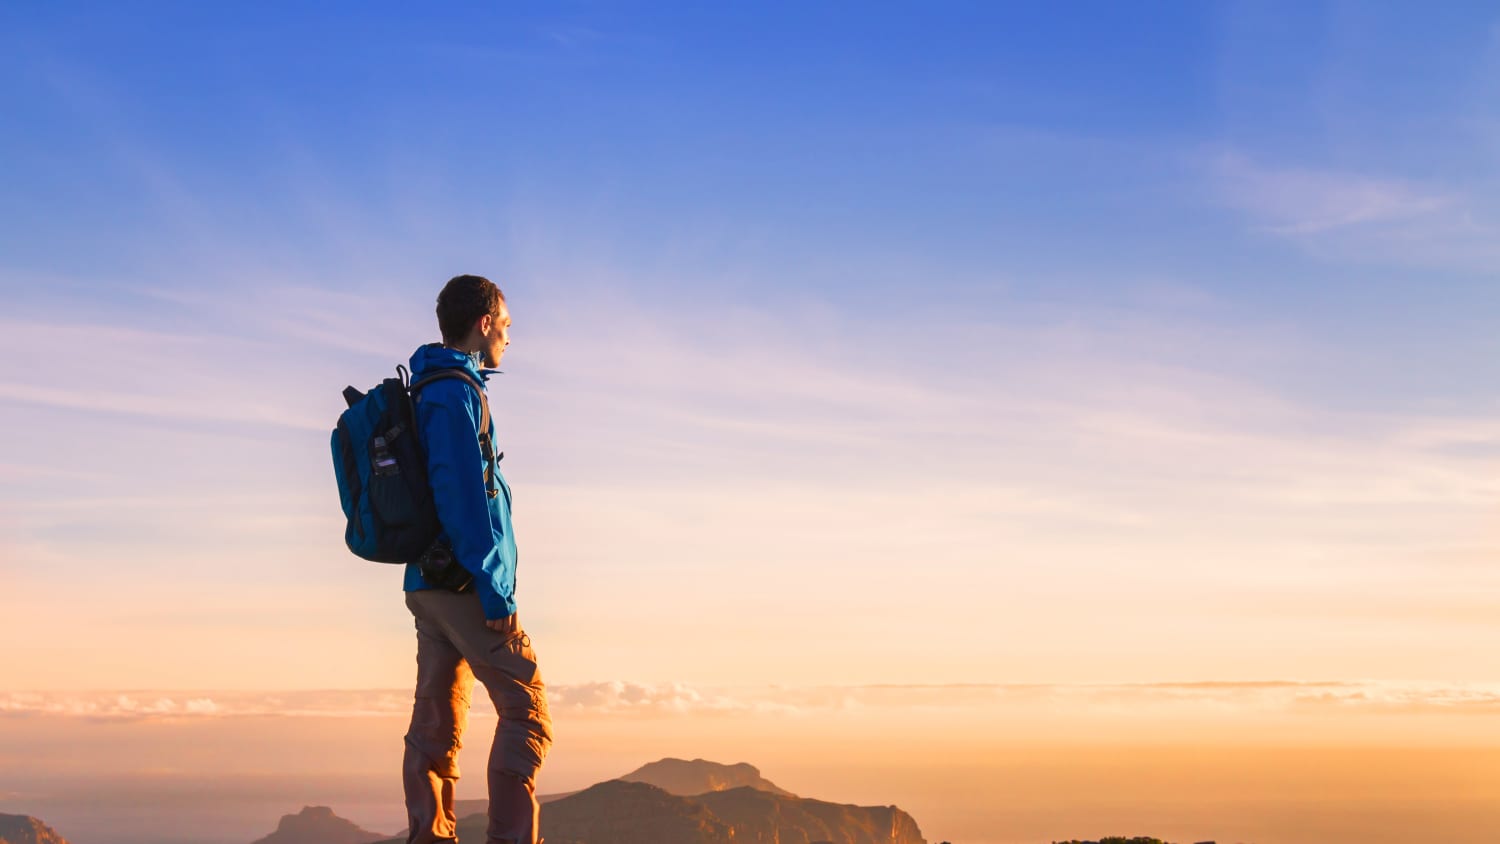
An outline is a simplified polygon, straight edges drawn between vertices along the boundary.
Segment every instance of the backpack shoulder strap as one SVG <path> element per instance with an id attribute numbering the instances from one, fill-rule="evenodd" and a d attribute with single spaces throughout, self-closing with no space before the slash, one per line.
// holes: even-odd
<path id="1" fill-rule="evenodd" d="M 482 386 L 472 375 L 461 369 L 448 368 L 438 370 L 424 375 L 410 385 L 409 392 L 414 395 L 427 385 L 440 380 L 451 379 L 463 380 L 473 386 L 479 398 L 481 407 L 481 424 L 478 433 L 481 437 L 488 437 L 491 425 L 489 404 Z"/>
<path id="2" fill-rule="evenodd" d="M 498 488 L 494 481 L 494 475 L 498 459 L 495 453 L 491 431 L 491 418 L 488 400 L 481 383 L 466 371 L 451 369 L 442 369 L 422 377 L 410 385 L 409 392 L 413 397 L 424 387 L 438 380 L 451 379 L 459 379 L 467 382 L 476 390 L 481 407 L 481 421 L 477 435 L 485 463 L 485 484 L 487 493 L 492 499 L 498 495 Z"/>

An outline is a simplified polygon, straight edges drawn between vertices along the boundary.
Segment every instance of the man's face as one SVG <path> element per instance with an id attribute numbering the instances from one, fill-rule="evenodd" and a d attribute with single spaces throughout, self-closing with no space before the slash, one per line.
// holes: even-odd
<path id="1" fill-rule="evenodd" d="M 485 368 L 495 368 L 499 366 L 505 350 L 509 343 L 509 330 L 511 319 L 505 302 L 501 301 L 495 314 L 481 318 L 480 326 Z"/>

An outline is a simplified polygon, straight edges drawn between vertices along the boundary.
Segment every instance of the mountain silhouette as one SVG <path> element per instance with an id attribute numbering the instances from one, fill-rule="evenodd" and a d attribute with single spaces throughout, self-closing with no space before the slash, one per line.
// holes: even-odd
<path id="1" fill-rule="evenodd" d="M 669 794 L 660 788 L 647 784 L 610 780 L 546 804 L 541 813 L 541 836 L 550 844 L 734 844 L 732 827 L 713 816 L 711 811 L 690 799 Z M 485 840 L 487 816 L 481 813 L 460 817 L 456 832 L 460 840 Z M 378 843 L 402 844 L 403 836 Z"/>
<path id="2" fill-rule="evenodd" d="M 33 816 L 0 813 L 0 844 L 69 844 L 66 840 L 48 825 Z"/>
<path id="3" fill-rule="evenodd" d="M 650 763 L 618 779 L 630 782 L 641 782 L 656 786 L 674 795 L 689 796 L 744 787 L 791 797 L 796 796 L 762 777 L 758 768 L 746 763 L 727 765 L 702 759 L 686 760 L 674 758 L 666 758 Z"/>
<path id="4" fill-rule="evenodd" d="M 767 842 L 771 844 L 811 844 L 822 841 L 838 841 L 847 844 L 890 844 L 921 844 L 924 840 L 915 820 L 907 813 L 894 806 L 864 807 L 775 794 L 749 787 L 739 787 L 723 791 L 700 794 L 695 799 L 734 828 L 735 842 Z"/>
<path id="5" fill-rule="evenodd" d="M 895 806 L 861 807 L 776 794 L 745 786 L 691 796 L 674 795 L 647 783 L 610 780 L 552 801 L 542 815 L 542 834 L 549 844 L 926 844 L 913 818 Z M 277 831 L 254 844 L 403 844 L 405 831 L 392 838 L 370 833 L 319 805 L 282 818 Z M 0 813 L 0 844 L 69 844 L 56 831 L 35 817 Z M 481 812 L 461 819 L 457 831 L 461 840 L 484 841 L 488 819 Z M 1107 837 L 1095 840 L 1069 840 L 1052 844 L 1169 844 L 1152 837 Z"/>
<path id="6" fill-rule="evenodd" d="M 668 757 L 642 766 L 618 779 L 630 782 L 640 782 L 655 786 L 675 795 L 689 796 L 747 786 L 785 796 L 797 796 L 763 778 L 755 766 L 745 763 L 728 765 L 701 759 L 685 760 Z M 468 799 L 455 801 L 455 815 L 461 819 L 473 814 L 485 814 L 488 809 L 488 801 L 484 799 Z M 544 805 L 581 793 L 575 791 L 537 796 L 538 802 Z"/>
<path id="7" fill-rule="evenodd" d="M 667 758 L 645 765 L 619 779 L 602 782 L 578 792 L 542 796 L 541 835 L 551 844 L 837 844 L 927 844 L 914 818 L 895 806 L 866 807 L 802 798 L 774 785 L 750 764 L 725 765 L 701 759 L 687 760 Z M 253 844 L 403 844 L 405 832 L 390 837 L 362 829 L 324 807 L 305 807 L 300 813 L 283 817 L 277 832 Z M 487 802 L 481 799 L 457 802 L 459 840 L 484 841 L 487 823 Z"/>
<path id="8" fill-rule="evenodd" d="M 385 839 L 386 835 L 365 830 L 350 821 L 335 815 L 331 808 L 324 806 L 305 806 L 299 813 L 282 817 L 276 831 L 252 844 L 364 844 Z"/>
<path id="9" fill-rule="evenodd" d="M 706 807 L 690 798 L 676 796 L 650 784 L 615 780 L 597 784 L 573 796 L 550 803 L 542 811 L 541 836 L 553 844 L 731 844 L 738 840 L 732 827 L 718 818 Z"/>
<path id="10" fill-rule="evenodd" d="M 551 844 L 815 844 L 832 841 L 841 844 L 926 844 L 912 816 L 894 807 L 863 807 L 830 803 L 763 791 L 747 786 L 690 796 L 673 795 L 654 785 L 613 779 L 547 804 L 541 814 L 541 835 Z M 457 832 L 460 840 L 483 840 L 487 819 L 482 813 L 459 819 Z M 399 838 L 381 844 L 399 844 Z"/>
<path id="11" fill-rule="evenodd" d="M 461 818 L 474 814 L 485 814 L 488 810 L 488 799 L 484 798 L 455 800 L 455 816 Z M 544 805 L 554 801 L 568 797 L 578 793 L 578 791 L 572 791 L 537 795 L 538 802 Z"/>

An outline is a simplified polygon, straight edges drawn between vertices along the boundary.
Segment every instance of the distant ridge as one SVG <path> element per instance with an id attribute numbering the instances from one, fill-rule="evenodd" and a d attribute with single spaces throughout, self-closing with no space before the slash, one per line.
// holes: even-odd
<path id="1" fill-rule="evenodd" d="M 852 844 L 921 844 L 924 840 L 916 822 L 909 814 L 894 806 L 865 807 L 780 795 L 748 787 L 740 787 L 719 792 L 701 794 L 694 799 L 710 809 L 714 815 L 733 826 L 736 842 L 758 841 L 789 843 L 804 840 L 809 842 L 836 841 Z"/>
<path id="2" fill-rule="evenodd" d="M 385 834 L 368 831 L 345 819 L 335 815 L 331 808 L 326 806 L 305 806 L 299 813 L 282 817 L 276 831 L 252 844 L 366 844 L 388 838 Z"/>
<path id="3" fill-rule="evenodd" d="M 37 818 L 28 815 L 0 814 L 0 844 L 69 844 L 66 840 L 49 826 Z"/>
<path id="4" fill-rule="evenodd" d="M 679 796 L 690 796 L 745 787 L 789 797 L 797 796 L 764 778 L 756 767 L 747 763 L 727 765 L 702 759 L 686 760 L 669 757 L 647 764 L 619 778 L 624 781 L 647 783 Z"/>
<path id="5" fill-rule="evenodd" d="M 674 795 L 647 783 L 610 780 L 545 805 L 541 814 L 541 834 L 549 844 L 812 844 L 926 844 L 912 816 L 895 807 L 863 807 L 830 803 L 759 790 L 748 786 L 690 796 Z M 484 840 L 486 821 L 484 814 L 460 818 L 457 831 L 460 840 Z M 382 844 L 402 844 L 399 837 Z"/>
<path id="6" fill-rule="evenodd" d="M 926 844 L 914 819 L 896 807 L 864 807 L 829 803 L 743 786 L 691 796 L 673 795 L 651 784 L 616 780 L 598 784 L 571 797 L 549 804 L 542 813 L 542 832 L 551 844 L 723 844 L 839 842 L 843 844 Z M 662 821 L 660 828 L 642 829 L 641 820 Z"/>
<path id="7" fill-rule="evenodd" d="M 487 814 L 488 808 L 488 801 L 486 797 L 476 799 L 463 799 L 455 801 L 455 814 L 460 819 L 476 814 Z M 572 791 L 537 795 L 537 800 L 542 805 L 577 794 L 579 791 Z"/>
<path id="8" fill-rule="evenodd" d="M 773 784 L 747 763 L 728 765 L 701 759 L 687 760 L 668 758 L 645 765 L 621 778 L 598 783 L 577 793 L 542 797 L 541 836 L 551 844 L 835 844 L 927 844 L 911 815 L 895 806 L 859 806 L 802 798 Z M 485 841 L 487 821 L 484 800 L 459 802 L 457 834 L 460 841 Z M 267 839 L 255 844 L 315 844 L 311 841 Z M 381 839 L 380 844 L 403 844 L 405 833 Z M 347 844 L 348 840 L 325 838 L 316 844 Z"/>
<path id="9" fill-rule="evenodd" d="M 619 780 L 650 784 L 677 796 L 689 796 L 747 786 L 758 790 L 791 797 L 797 796 L 761 776 L 759 769 L 747 763 L 728 765 L 702 759 L 686 760 L 668 757 L 645 765 L 619 778 Z M 459 819 L 487 813 L 489 802 L 485 799 L 456 800 L 455 813 Z M 544 805 L 579 794 L 579 790 L 538 796 L 538 802 Z"/>
<path id="10" fill-rule="evenodd" d="M 548 804 L 542 813 L 541 837 L 558 844 L 735 844 L 738 840 L 731 825 L 718 818 L 705 806 L 690 798 L 675 796 L 651 784 L 613 780 L 597 784 L 571 797 Z M 465 831 L 460 827 L 460 841 Z"/>

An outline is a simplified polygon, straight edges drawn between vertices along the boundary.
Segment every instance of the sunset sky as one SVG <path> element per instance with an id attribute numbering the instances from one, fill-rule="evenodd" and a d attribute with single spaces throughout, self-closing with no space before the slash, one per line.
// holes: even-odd
<path id="1" fill-rule="evenodd" d="M 0 419 L 0 762 L 73 740 L 91 773 L 193 770 L 195 752 L 326 723 L 355 725 L 331 772 L 376 774 L 397 755 L 415 648 L 398 572 L 347 553 L 327 442 L 346 385 L 370 386 L 437 334 L 432 300 L 448 276 L 479 272 L 504 288 L 514 321 L 511 350 L 490 389 L 520 545 L 518 602 L 552 688 L 561 735 L 543 789 L 576 788 L 666 754 L 778 759 L 810 794 L 833 756 L 898 770 L 918 748 L 981 768 L 1021 742 L 1500 748 L 1500 158 L 1500 17 L 1482 5 L 1099 3 L 1055 5 L 468 4 L 423 17 L 406 5 L 9 4 L 0 22 Z M 927 799 L 850 776 L 829 797 L 905 805 Z M 268 773 L 276 760 L 225 751 L 217 769 Z M 1500 763 L 1483 780 L 1500 807 Z M 891 741 L 917 719 L 930 734 Z"/>

